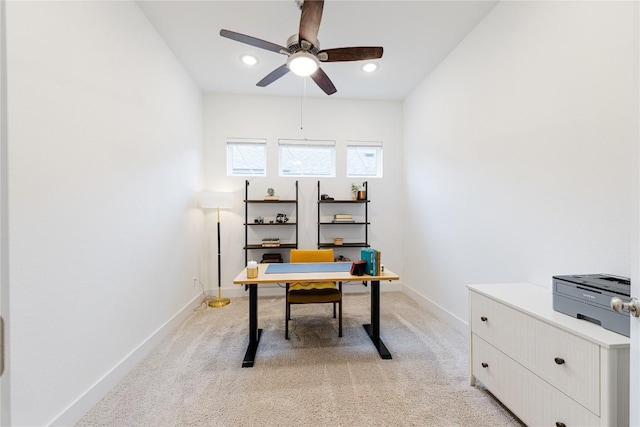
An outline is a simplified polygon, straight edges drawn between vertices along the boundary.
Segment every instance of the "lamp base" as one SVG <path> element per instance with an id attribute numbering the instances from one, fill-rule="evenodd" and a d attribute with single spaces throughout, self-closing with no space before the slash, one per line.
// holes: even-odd
<path id="1" fill-rule="evenodd" d="M 212 299 L 208 301 L 208 305 L 209 307 L 218 308 L 223 307 L 229 305 L 231 301 L 230 300 L 229 298 L 222 298 L 218 297 L 217 299 Z"/>

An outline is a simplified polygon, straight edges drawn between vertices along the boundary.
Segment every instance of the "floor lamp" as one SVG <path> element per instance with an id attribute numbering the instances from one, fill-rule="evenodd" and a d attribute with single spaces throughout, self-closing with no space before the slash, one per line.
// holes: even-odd
<path id="1" fill-rule="evenodd" d="M 232 207 L 233 198 L 231 193 L 215 192 L 201 192 L 201 208 L 206 209 L 216 209 L 217 213 L 217 252 L 218 274 L 218 290 L 217 299 L 213 299 L 209 300 L 208 305 L 211 307 L 223 307 L 230 304 L 230 298 L 221 298 L 221 254 L 220 231 L 220 209 L 227 209 Z"/>

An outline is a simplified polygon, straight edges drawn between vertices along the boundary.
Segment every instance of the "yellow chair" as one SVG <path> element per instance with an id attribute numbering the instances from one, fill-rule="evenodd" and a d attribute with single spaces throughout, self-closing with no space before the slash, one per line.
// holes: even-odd
<path id="1" fill-rule="evenodd" d="M 336 318 L 336 304 L 338 307 L 339 337 L 342 337 L 342 282 L 337 287 L 335 282 L 295 282 L 286 284 L 286 317 L 285 338 L 289 340 L 289 321 L 291 318 L 291 304 L 328 303 L 333 303 L 333 317 Z M 333 249 L 313 250 L 304 250 L 292 249 L 290 253 L 290 263 L 297 263 L 328 262 L 334 262 L 334 256 Z"/>

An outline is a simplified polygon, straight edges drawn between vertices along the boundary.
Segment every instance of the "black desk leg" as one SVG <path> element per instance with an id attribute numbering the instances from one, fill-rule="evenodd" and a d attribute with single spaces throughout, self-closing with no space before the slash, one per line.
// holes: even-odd
<path id="1" fill-rule="evenodd" d="M 258 309 L 257 288 L 257 284 L 249 284 L 249 341 L 246 353 L 243 362 L 242 367 L 253 367 L 256 353 L 262 330 L 258 328 Z"/>
<path id="2" fill-rule="evenodd" d="M 371 324 L 367 324 L 363 325 L 372 342 L 377 349 L 382 359 L 392 359 L 391 354 L 380 338 L 380 281 L 371 281 Z"/>

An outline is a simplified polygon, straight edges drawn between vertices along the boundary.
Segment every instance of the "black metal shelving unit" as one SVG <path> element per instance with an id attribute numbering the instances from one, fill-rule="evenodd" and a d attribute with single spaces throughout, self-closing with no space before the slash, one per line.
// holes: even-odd
<path id="1" fill-rule="evenodd" d="M 267 251 L 271 250 L 276 251 L 280 249 L 298 249 L 298 243 L 298 181 L 295 181 L 295 199 L 281 200 L 273 200 L 249 199 L 249 187 L 250 183 L 247 179 L 245 182 L 245 220 L 244 224 L 245 228 L 245 242 L 244 246 L 245 256 L 245 266 L 249 260 L 249 250 L 262 250 Z M 277 205 L 280 204 L 294 204 L 295 220 L 290 222 L 282 223 L 275 222 L 271 223 L 258 223 L 249 221 L 249 215 L 250 205 Z M 249 233 L 249 227 L 291 227 L 295 227 L 294 238 L 292 242 L 282 243 L 278 246 L 274 247 L 266 247 L 259 243 L 250 243 L 248 239 Z"/>
<path id="2" fill-rule="evenodd" d="M 368 214 L 369 209 L 368 184 L 366 181 L 362 185 L 365 192 L 366 199 L 362 200 L 321 200 L 321 185 L 319 180 L 317 186 L 318 193 L 317 226 L 317 245 L 318 249 L 323 248 L 356 248 L 369 247 L 368 228 L 370 224 Z M 321 221 L 323 207 L 332 205 L 345 205 L 343 206 L 356 205 L 361 206 L 364 211 L 364 221 L 344 222 Z M 338 228 L 345 227 L 363 227 L 364 241 L 356 242 L 345 242 L 342 244 L 336 244 L 333 242 L 325 242 L 321 241 L 321 229 L 325 227 L 334 227 Z"/>

